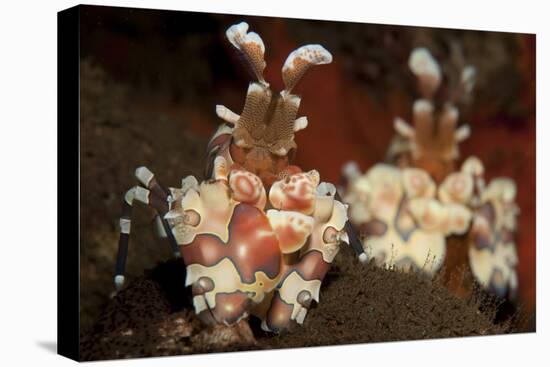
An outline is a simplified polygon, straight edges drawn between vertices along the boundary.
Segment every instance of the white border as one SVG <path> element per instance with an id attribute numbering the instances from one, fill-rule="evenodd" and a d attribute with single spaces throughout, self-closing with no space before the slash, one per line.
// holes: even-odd
<path id="1" fill-rule="evenodd" d="M 0 320 L 0 365 L 68 365 L 73 363 L 51 352 L 56 339 L 56 114 L 56 12 L 77 4 L 72 1 L 41 1 L 36 3 L 13 1 L 2 4 L 0 28 L 1 64 L 0 152 L 2 173 L 0 190 L 3 194 L 1 204 L 1 242 L 2 248 Z M 372 1 L 368 2 L 340 0 L 336 2 L 208 0 L 184 1 L 114 1 L 91 1 L 90 3 L 137 7 L 338 20 L 391 24 L 415 25 L 537 33 L 537 66 L 537 118 L 537 182 L 538 192 L 537 229 L 547 224 L 542 219 L 549 201 L 548 193 L 540 188 L 550 187 L 547 172 L 550 144 L 542 144 L 549 136 L 548 88 L 550 63 L 549 50 L 548 13 L 543 1 L 516 1 L 509 5 L 501 1 Z M 476 365 L 515 366 L 538 360 L 549 360 L 542 347 L 548 345 L 548 280 L 550 275 L 546 267 L 550 236 L 538 229 L 538 243 L 547 245 L 537 247 L 537 300 L 538 307 L 537 334 L 346 346 L 149 359 L 100 363 L 100 365 L 138 365 L 180 366 L 184 364 L 230 366 L 242 364 L 267 366 L 324 364 L 393 365 Z"/>

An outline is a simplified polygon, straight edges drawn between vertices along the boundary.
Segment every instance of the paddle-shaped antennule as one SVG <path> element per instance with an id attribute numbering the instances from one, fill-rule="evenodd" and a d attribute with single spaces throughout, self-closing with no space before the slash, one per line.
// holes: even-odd
<path id="1" fill-rule="evenodd" d="M 305 128 L 308 122 L 306 117 L 296 117 L 300 103 L 300 97 L 290 94 L 292 89 L 304 74 L 311 66 L 329 63 L 333 60 L 331 54 L 320 45 L 306 45 L 292 52 L 287 59 L 282 69 L 285 88 L 280 94 L 273 95 L 267 83 L 257 82 L 251 83 L 248 90 L 244 108 L 240 116 L 232 113 L 223 107 L 219 107 L 219 114 L 227 121 L 234 121 L 235 128 L 233 135 L 235 145 L 242 148 L 251 148 L 255 146 L 265 146 L 272 154 L 282 157 L 286 156 L 291 150 L 297 148 L 294 139 L 294 133 Z M 228 29 L 228 38 L 233 39 L 245 39 L 243 22 Z M 245 43 L 241 42 L 241 46 Z"/>
<path id="2" fill-rule="evenodd" d="M 265 80 L 263 76 L 263 71 L 266 67 L 266 63 L 264 59 L 265 47 L 261 38 L 256 32 L 248 32 L 249 25 L 246 22 L 242 22 L 234 25 L 227 29 L 226 35 L 231 44 L 242 53 L 260 83 L 266 86 L 270 85 Z"/>
<path id="3" fill-rule="evenodd" d="M 233 140 L 238 147 L 245 148 L 251 148 L 263 140 L 265 134 L 268 112 L 272 98 L 272 93 L 270 89 L 260 83 L 253 82 L 249 85 L 243 110 L 236 124 L 233 133 Z"/>
<path id="4" fill-rule="evenodd" d="M 282 69 L 282 73 L 283 81 L 285 85 L 285 90 L 281 93 L 284 95 L 288 95 L 310 67 L 317 65 L 328 64 L 332 62 L 332 55 L 321 45 L 314 44 L 312 45 L 306 45 L 299 48 L 290 53 L 285 62 Z"/>
<path id="5" fill-rule="evenodd" d="M 215 156 L 222 156 L 226 158 L 230 167 L 234 164 L 257 175 L 268 188 L 272 183 L 291 172 L 300 171 L 298 167 L 291 165 L 297 145 L 295 141 L 295 133 L 306 128 L 308 124 L 307 117 L 297 115 L 300 104 L 300 97 L 291 93 L 292 89 L 311 66 L 330 63 L 333 56 L 320 45 L 308 45 L 298 48 L 289 55 L 282 69 L 283 78 L 285 89 L 279 93 L 274 93 L 262 75 L 266 65 L 264 58 L 265 47 L 259 35 L 253 32 L 248 32 L 249 24 L 242 22 L 228 27 L 226 34 L 228 39 L 240 52 L 251 67 L 258 79 L 250 82 L 242 112 L 239 114 L 222 105 L 216 105 L 216 114 L 225 122 L 209 144 L 209 168 L 206 174 L 211 175 Z"/>
<path id="6" fill-rule="evenodd" d="M 293 95 L 286 96 L 278 95 L 273 102 L 274 108 L 271 117 L 264 135 L 264 140 L 269 144 L 271 152 L 278 156 L 286 156 L 291 149 L 297 148 L 294 138 L 296 125 L 296 117 L 301 101 L 300 97 Z"/>
<path id="7" fill-rule="evenodd" d="M 437 61 L 434 59 L 429 50 L 423 47 L 418 47 L 413 50 L 410 55 L 408 64 L 412 72 L 416 75 L 420 92 L 424 98 L 432 98 L 434 94 L 439 87 L 442 80 L 441 69 Z"/>

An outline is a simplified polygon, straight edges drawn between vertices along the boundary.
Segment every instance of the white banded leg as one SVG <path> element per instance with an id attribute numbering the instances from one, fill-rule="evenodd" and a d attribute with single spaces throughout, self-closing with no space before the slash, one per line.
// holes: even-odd
<path id="1" fill-rule="evenodd" d="M 170 197 L 163 188 L 159 185 L 151 171 L 144 167 L 141 167 L 136 170 L 136 176 L 141 183 L 149 188 L 136 186 L 127 191 L 124 198 L 122 209 L 122 214 L 120 220 L 120 231 L 119 244 L 116 263 L 114 283 L 118 290 L 123 286 L 125 278 L 124 279 L 125 268 L 128 251 L 129 238 L 131 229 L 131 223 L 132 209 L 134 200 L 139 201 L 153 208 L 161 218 L 161 222 L 168 237 L 173 252 L 176 257 L 180 256 L 178 245 L 167 222 L 163 218 L 170 208 Z"/>
<path id="2" fill-rule="evenodd" d="M 127 191 L 124 197 L 122 208 L 122 213 L 120 219 L 120 233 L 114 280 L 115 286 L 117 290 L 123 286 L 125 278 L 124 277 L 126 262 L 128 251 L 129 237 L 131 229 L 131 220 L 133 203 L 136 199 L 148 205 L 149 205 L 149 197 L 150 193 L 147 189 L 137 186 Z"/>
<path id="3" fill-rule="evenodd" d="M 175 238 L 173 235 L 169 225 L 164 218 L 164 216 L 170 209 L 171 196 L 167 190 L 162 187 L 152 172 L 147 167 L 143 166 L 136 169 L 135 174 L 136 177 L 142 185 L 149 189 L 154 196 L 167 204 L 166 210 L 162 205 L 160 209 L 155 208 L 160 215 L 155 219 L 162 226 L 163 232 L 158 231 L 164 237 L 168 237 L 172 252 L 176 258 L 180 257 L 179 247 Z"/>

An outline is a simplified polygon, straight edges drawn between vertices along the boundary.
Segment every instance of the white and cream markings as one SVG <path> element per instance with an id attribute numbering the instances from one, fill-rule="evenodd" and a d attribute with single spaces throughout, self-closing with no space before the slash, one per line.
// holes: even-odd
<path id="1" fill-rule="evenodd" d="M 230 173 L 229 185 L 231 189 L 234 200 L 250 204 L 255 206 L 262 210 L 263 210 L 266 204 L 266 192 L 264 186 L 259 178 L 255 175 L 249 172 L 242 170 L 235 170 Z"/>
<path id="2" fill-rule="evenodd" d="M 320 45 L 306 45 L 297 49 L 290 53 L 285 62 L 282 69 L 282 74 L 285 87 L 283 94 L 285 95 L 289 94 L 294 87 L 303 76 L 312 66 L 317 65 L 328 64 L 332 62 L 332 55 L 325 48 Z"/>
<path id="3" fill-rule="evenodd" d="M 309 215 L 313 213 L 315 206 L 316 187 L 319 183 L 319 175 L 317 171 L 312 171 L 305 173 L 300 173 L 290 176 L 283 180 L 278 181 L 273 184 L 269 193 L 269 200 L 274 208 L 282 210 L 293 210 L 298 211 L 304 214 Z"/>

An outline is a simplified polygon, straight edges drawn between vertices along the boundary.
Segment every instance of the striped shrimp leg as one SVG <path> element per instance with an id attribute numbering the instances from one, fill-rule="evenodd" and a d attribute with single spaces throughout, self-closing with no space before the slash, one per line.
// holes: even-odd
<path id="1" fill-rule="evenodd" d="M 117 290 L 123 286 L 125 278 L 124 276 L 131 228 L 131 221 L 133 205 L 134 201 L 136 200 L 153 208 L 161 217 L 168 212 L 170 205 L 169 196 L 163 188 L 158 183 L 151 172 L 146 167 L 141 167 L 136 170 L 136 176 L 143 185 L 148 187 L 135 186 L 126 192 L 122 205 L 122 213 L 120 219 L 120 233 L 118 250 L 116 262 L 114 282 Z M 172 251 L 179 256 L 179 249 L 171 231 L 165 220 L 161 219 L 164 230 L 169 238 Z"/>
<path id="2" fill-rule="evenodd" d="M 153 206 L 159 214 L 156 218 L 157 224 L 160 224 L 159 232 L 162 237 L 168 237 L 172 252 L 175 258 L 181 257 L 178 244 L 167 221 L 164 219 L 164 215 L 171 209 L 171 204 L 172 198 L 170 194 L 158 181 L 152 172 L 146 167 L 143 166 L 136 169 L 135 175 L 139 182 L 147 188 L 152 194 L 156 198 L 160 199 L 166 205 L 162 205 L 159 203 Z"/>

